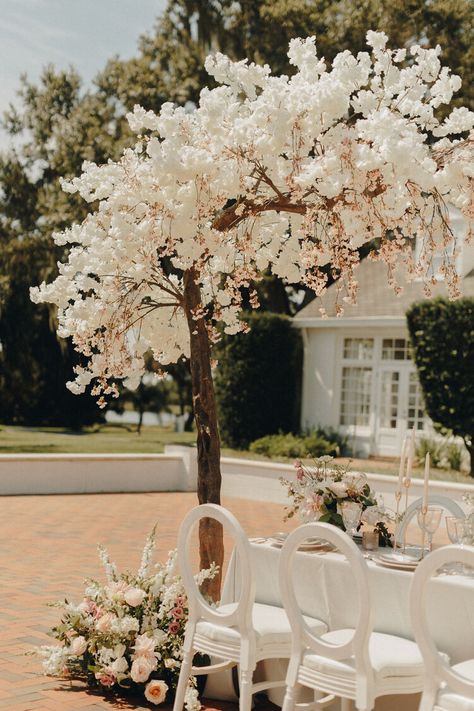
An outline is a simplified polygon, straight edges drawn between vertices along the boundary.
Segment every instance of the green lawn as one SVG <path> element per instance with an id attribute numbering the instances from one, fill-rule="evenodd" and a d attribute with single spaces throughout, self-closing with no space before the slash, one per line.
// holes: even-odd
<path id="1" fill-rule="evenodd" d="M 79 433 L 61 428 L 36 428 L 0 426 L 0 454 L 33 453 L 162 453 L 166 444 L 178 444 L 191 445 L 195 443 L 195 433 L 177 433 L 172 428 L 157 426 L 144 426 L 139 436 L 134 426 L 108 424 L 85 429 Z M 398 476 L 398 462 L 394 460 L 353 459 L 349 469 Z M 431 479 L 469 483 L 474 483 L 467 473 L 440 469 L 431 469 Z M 222 456 L 237 457 L 292 464 L 292 460 L 281 458 L 271 460 L 255 453 L 222 448 Z M 423 469 L 414 468 L 413 477 L 423 477 Z M 348 462 L 346 458 L 337 460 L 340 464 Z"/>
<path id="2" fill-rule="evenodd" d="M 156 426 L 147 426 L 142 428 L 142 432 L 139 436 L 133 426 L 115 425 L 104 425 L 85 429 L 79 432 L 58 428 L 35 428 L 0 426 L 0 454 L 27 453 L 159 453 L 163 452 L 165 444 L 193 444 L 195 440 L 195 433 L 177 433 L 171 428 Z"/>

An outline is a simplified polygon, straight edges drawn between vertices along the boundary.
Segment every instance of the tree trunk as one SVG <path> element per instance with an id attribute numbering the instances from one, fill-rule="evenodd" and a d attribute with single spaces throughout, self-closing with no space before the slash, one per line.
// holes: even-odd
<path id="1" fill-rule="evenodd" d="M 190 358 L 193 404 L 197 435 L 198 477 L 198 503 L 220 503 L 221 474 L 220 469 L 220 441 L 217 420 L 217 412 L 211 366 L 210 342 L 204 317 L 193 318 L 201 307 L 201 296 L 199 287 L 196 283 L 194 268 L 184 272 L 184 307 L 190 334 Z M 222 568 L 224 555 L 222 526 L 213 519 L 202 519 L 199 531 L 200 563 L 201 569 L 208 568 L 213 561 L 219 566 L 219 574 L 205 585 L 203 592 L 208 594 L 215 600 L 219 600 L 222 575 Z"/>
<path id="2" fill-rule="evenodd" d="M 470 475 L 473 479 L 474 477 L 474 438 L 468 438 L 470 439 L 465 438 L 464 441 L 470 457 Z"/>

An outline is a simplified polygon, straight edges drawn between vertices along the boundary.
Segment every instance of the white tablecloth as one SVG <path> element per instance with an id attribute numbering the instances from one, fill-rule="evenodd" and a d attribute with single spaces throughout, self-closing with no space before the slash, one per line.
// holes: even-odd
<path id="1" fill-rule="evenodd" d="M 357 606 L 351 594 L 353 583 L 349 562 L 341 555 L 333 552 L 322 554 L 314 552 L 298 552 L 295 557 L 293 576 L 298 600 L 304 613 L 321 619 L 332 629 L 352 627 L 357 616 Z M 430 582 L 428 600 L 428 611 L 433 636 L 439 649 L 449 654 L 452 664 L 474 656 L 474 578 L 462 576 L 439 576 Z M 374 630 L 413 639 L 409 610 L 409 591 L 413 573 L 381 567 L 368 560 L 374 624 Z M 278 578 L 280 550 L 267 543 L 251 543 L 251 550 L 256 578 L 256 602 L 282 606 Z M 223 589 L 223 603 L 238 600 L 239 588 L 239 569 L 238 562 L 234 555 L 230 562 Z"/>

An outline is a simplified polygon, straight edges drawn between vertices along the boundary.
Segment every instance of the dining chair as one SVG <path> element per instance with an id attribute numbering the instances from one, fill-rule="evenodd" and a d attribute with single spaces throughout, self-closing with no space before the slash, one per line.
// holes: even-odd
<path id="1" fill-rule="evenodd" d="M 389 694 L 409 694 L 420 692 L 423 687 L 423 663 L 421 655 L 415 642 L 395 635 L 373 632 L 371 594 L 369 582 L 369 573 L 366 561 L 354 542 L 349 536 L 332 525 L 318 522 L 306 524 L 291 532 L 282 549 L 279 573 L 282 599 L 293 631 L 293 647 L 287 674 L 287 685 L 282 711 L 292 711 L 297 705 L 295 695 L 298 684 L 339 697 L 343 711 L 351 709 L 353 700 L 358 711 L 371 711 L 377 697 Z M 292 573 L 294 559 L 298 548 L 304 540 L 311 537 L 324 539 L 345 556 L 354 582 L 347 591 L 347 605 L 358 606 L 358 618 L 353 628 L 333 629 L 326 633 L 316 635 L 306 624 L 297 601 Z M 331 598 L 327 597 L 328 619 L 334 616 L 331 606 Z M 340 583 L 347 585 L 347 579 Z M 313 707 L 318 708 L 317 701 Z"/>
<path id="2" fill-rule="evenodd" d="M 424 498 L 420 497 L 407 507 L 395 532 L 395 539 L 396 545 L 401 545 L 404 540 L 407 528 L 413 518 L 417 515 L 417 512 L 422 506 Z M 461 507 L 453 500 L 446 496 L 437 494 L 428 494 L 428 506 L 438 506 L 450 512 L 451 515 L 457 518 L 464 518 L 465 514 Z"/>
<path id="3" fill-rule="evenodd" d="M 449 545 L 434 551 L 419 564 L 413 578 L 410 595 L 411 616 L 415 637 L 424 661 L 426 673 L 424 687 L 419 711 L 474 711 L 474 658 L 450 666 L 448 657 L 437 649 L 429 630 L 427 608 L 430 579 L 437 570 L 448 563 L 459 562 L 474 569 L 474 546 Z"/>
<path id="4" fill-rule="evenodd" d="M 279 658 L 289 659 L 291 652 L 291 628 L 286 614 L 283 608 L 255 602 L 255 577 L 248 538 L 233 514 L 221 506 L 213 504 L 203 504 L 191 510 L 183 520 L 178 535 L 178 561 L 188 601 L 188 615 L 183 648 L 183 658 L 175 698 L 173 711 L 182 711 L 186 691 L 191 675 L 208 674 L 239 666 L 239 711 L 250 711 L 253 694 L 267 689 L 285 686 L 285 679 L 253 683 L 253 675 L 257 662 L 264 659 Z M 190 559 L 191 535 L 202 518 L 214 518 L 231 534 L 234 542 L 234 554 L 238 556 L 240 576 L 240 596 L 237 602 L 213 607 L 201 594 L 192 569 Z M 195 652 L 205 653 L 220 660 L 207 666 L 192 667 Z M 307 616 L 304 623 L 316 634 L 325 632 L 328 628 L 322 621 Z"/>

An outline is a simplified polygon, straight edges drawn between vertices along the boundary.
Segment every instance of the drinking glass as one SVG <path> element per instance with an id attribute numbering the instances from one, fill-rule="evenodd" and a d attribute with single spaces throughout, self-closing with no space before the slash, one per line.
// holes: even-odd
<path id="1" fill-rule="evenodd" d="M 442 508 L 428 506 L 425 512 L 420 508 L 417 513 L 418 524 L 421 530 L 428 535 L 428 540 L 429 552 L 432 552 L 432 543 L 433 535 L 439 527 L 443 510 Z"/>
<path id="2" fill-rule="evenodd" d="M 474 524 L 471 520 L 467 519 L 459 519 L 455 525 L 459 545 L 463 547 L 467 545 L 472 545 L 474 540 Z M 465 565 L 462 565 L 462 573 L 466 575 L 472 572 L 472 569 Z"/>
<path id="3" fill-rule="evenodd" d="M 343 521 L 346 531 L 351 537 L 355 535 L 357 531 L 357 528 L 360 522 L 362 511 L 362 504 L 351 501 L 343 501 L 340 506 Z"/>
<path id="4" fill-rule="evenodd" d="M 452 544 L 459 544 L 459 536 L 457 531 L 456 526 L 458 522 L 462 522 L 466 519 L 453 516 L 445 516 L 445 523 L 448 536 L 449 539 Z M 443 572 L 450 574 L 462 574 L 463 570 L 463 566 L 459 563 L 452 563 L 450 564 L 446 564 L 443 568 Z"/>
<path id="5" fill-rule="evenodd" d="M 460 518 L 453 516 L 445 516 L 445 522 L 446 528 L 449 539 L 452 544 L 459 544 L 459 537 L 458 532 L 456 528 L 457 523 L 465 520 L 464 518 Z"/>

